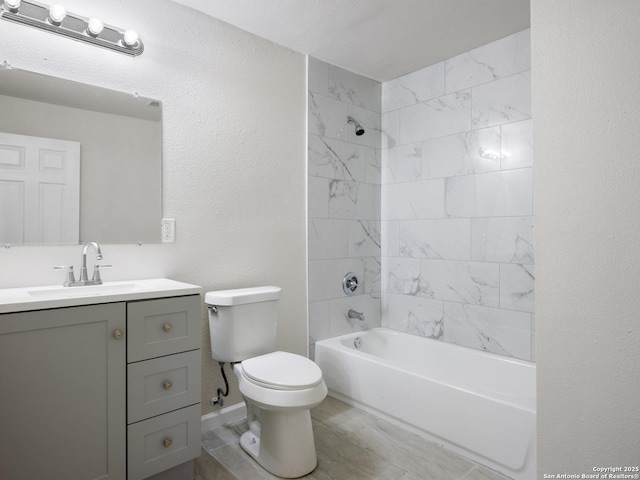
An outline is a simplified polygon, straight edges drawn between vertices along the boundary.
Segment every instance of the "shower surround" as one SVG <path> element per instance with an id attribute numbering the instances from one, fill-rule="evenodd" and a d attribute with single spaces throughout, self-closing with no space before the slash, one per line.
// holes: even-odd
<path id="1" fill-rule="evenodd" d="M 310 352 L 313 357 L 315 341 L 347 333 L 355 330 L 380 326 L 381 297 L 380 290 L 381 219 L 380 214 L 380 155 L 381 87 L 380 83 L 308 57 L 309 101 L 308 142 L 309 316 Z M 342 278 L 349 272 L 353 272 L 358 276 L 361 286 L 355 296 L 347 297 L 342 290 Z M 353 117 L 366 129 L 363 135 L 356 135 L 354 126 L 348 122 L 348 115 Z M 348 317 L 349 308 L 365 314 L 364 323 Z"/>
<path id="2" fill-rule="evenodd" d="M 526 360 L 533 360 L 534 314 L 534 271 L 529 29 L 382 84 L 309 58 L 309 310 L 311 352 L 314 341 L 377 325 Z M 361 274 L 365 285 L 362 295 L 347 298 L 340 289 L 341 277 L 350 270 Z M 367 132 L 359 138 L 345 119 L 351 114 L 362 123 Z M 366 326 L 346 317 L 349 308 L 365 311 Z"/>

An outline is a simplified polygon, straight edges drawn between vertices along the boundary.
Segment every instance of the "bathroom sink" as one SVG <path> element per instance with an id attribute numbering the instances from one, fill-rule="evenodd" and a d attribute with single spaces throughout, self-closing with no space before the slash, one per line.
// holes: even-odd
<path id="1" fill-rule="evenodd" d="M 100 285 L 95 285 L 72 287 L 37 287 L 27 291 L 28 295 L 38 297 L 47 296 L 59 298 L 69 298 L 95 296 L 113 294 L 126 293 L 138 290 L 144 290 L 150 288 L 140 283 L 127 283 L 111 282 Z"/>
<path id="2" fill-rule="evenodd" d="M 162 278 L 106 282 L 100 285 L 93 285 L 73 287 L 65 287 L 61 285 L 0 289 L 0 313 L 6 313 L 64 307 L 146 299 L 151 298 L 179 296 L 200 293 L 201 288 L 197 286 Z"/>

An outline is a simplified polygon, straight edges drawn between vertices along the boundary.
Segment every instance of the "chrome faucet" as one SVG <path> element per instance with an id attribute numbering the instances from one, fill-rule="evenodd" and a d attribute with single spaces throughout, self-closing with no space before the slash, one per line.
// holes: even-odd
<path id="1" fill-rule="evenodd" d="M 364 313 L 355 311 L 356 310 L 350 309 L 348 312 L 348 318 L 356 319 L 362 322 L 366 321 L 365 320 L 365 318 Z"/>
<path id="2" fill-rule="evenodd" d="M 100 267 L 111 267 L 111 265 L 103 265 L 95 264 L 91 281 L 88 277 L 87 266 L 87 256 L 89 248 L 93 247 L 95 251 L 95 256 L 96 260 L 102 260 L 102 255 L 100 247 L 97 242 L 89 241 L 83 245 L 81 257 L 81 266 L 80 279 L 76 281 L 74 274 L 73 266 L 62 266 L 54 267 L 54 269 L 63 269 L 67 270 L 67 276 L 63 285 L 66 287 L 73 287 L 91 285 L 100 285 L 103 283 L 100 275 Z"/>
<path id="3" fill-rule="evenodd" d="M 89 247 L 93 246 L 95 251 L 95 256 L 96 260 L 102 260 L 102 255 L 100 247 L 96 242 L 90 241 L 85 243 L 82 249 L 81 260 L 81 270 L 80 285 L 94 285 L 101 284 L 102 282 L 99 275 L 99 268 L 97 264 L 95 265 L 92 279 L 91 282 L 88 278 L 86 260 L 87 262 L 87 255 Z M 97 272 L 97 278 L 95 277 Z"/>

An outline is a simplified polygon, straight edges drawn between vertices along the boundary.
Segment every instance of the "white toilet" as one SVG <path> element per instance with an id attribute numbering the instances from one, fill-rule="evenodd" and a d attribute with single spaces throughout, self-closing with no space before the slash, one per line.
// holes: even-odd
<path id="1" fill-rule="evenodd" d="M 317 463 L 310 413 L 310 409 L 318 405 L 326 397 L 327 391 L 320 368 L 312 361 L 302 356 L 275 350 L 276 346 L 277 309 L 281 288 L 268 286 L 251 288 L 207 292 L 204 300 L 209 307 L 209 320 L 212 357 L 219 362 L 235 362 L 234 371 L 238 378 L 240 390 L 245 400 L 249 430 L 241 436 L 240 446 L 265 469 L 275 475 L 285 478 L 295 478 L 303 476 L 313 471 Z"/>

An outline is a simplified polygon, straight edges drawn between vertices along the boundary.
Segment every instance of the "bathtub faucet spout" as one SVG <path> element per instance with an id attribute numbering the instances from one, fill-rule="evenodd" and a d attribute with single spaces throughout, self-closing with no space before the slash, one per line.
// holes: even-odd
<path id="1" fill-rule="evenodd" d="M 356 319 L 362 322 L 366 321 L 365 320 L 365 318 L 364 313 L 355 311 L 356 310 L 350 309 L 348 312 L 348 318 Z"/>

